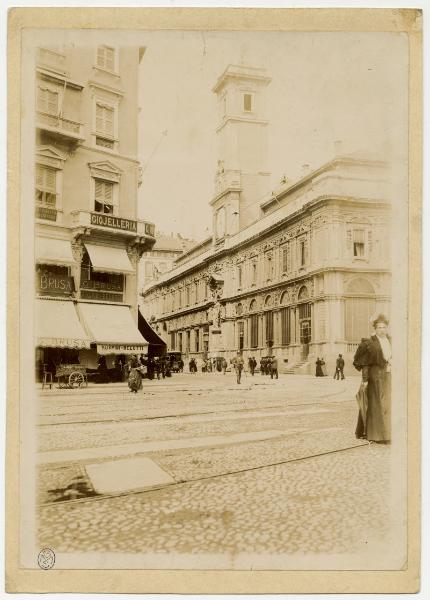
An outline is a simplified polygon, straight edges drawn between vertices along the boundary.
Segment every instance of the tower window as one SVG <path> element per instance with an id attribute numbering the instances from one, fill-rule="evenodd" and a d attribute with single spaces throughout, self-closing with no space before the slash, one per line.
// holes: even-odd
<path id="1" fill-rule="evenodd" d="M 247 112 L 252 112 L 252 94 L 244 94 L 244 111 Z"/>
<path id="2" fill-rule="evenodd" d="M 355 229 L 353 232 L 353 252 L 354 258 L 365 258 L 365 231 L 362 229 Z"/>

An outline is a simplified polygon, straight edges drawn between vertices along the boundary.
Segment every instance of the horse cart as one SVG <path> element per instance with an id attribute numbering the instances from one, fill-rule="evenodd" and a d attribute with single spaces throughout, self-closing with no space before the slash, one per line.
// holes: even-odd
<path id="1" fill-rule="evenodd" d="M 65 364 L 57 367 L 56 372 L 56 376 L 58 383 L 58 388 L 79 388 L 85 386 L 86 388 L 88 384 L 87 379 L 86 367 L 79 364 Z"/>

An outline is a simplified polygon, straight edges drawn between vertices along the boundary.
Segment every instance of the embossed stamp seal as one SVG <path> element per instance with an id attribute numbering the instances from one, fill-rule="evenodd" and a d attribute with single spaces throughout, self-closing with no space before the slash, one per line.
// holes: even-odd
<path id="1" fill-rule="evenodd" d="M 44 548 L 39 552 L 38 557 L 38 564 L 41 569 L 48 570 L 54 566 L 55 562 L 55 554 L 53 550 L 49 548 Z"/>

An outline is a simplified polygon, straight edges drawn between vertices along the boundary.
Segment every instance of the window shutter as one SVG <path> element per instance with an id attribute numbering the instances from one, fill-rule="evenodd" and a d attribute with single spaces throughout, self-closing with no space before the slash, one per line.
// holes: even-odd
<path id="1" fill-rule="evenodd" d="M 113 113 L 114 113 L 113 109 L 107 108 L 105 107 L 104 111 L 105 113 L 105 125 L 104 129 L 105 133 L 107 133 L 111 135 L 113 135 Z"/>
<path id="2" fill-rule="evenodd" d="M 57 114 L 58 110 L 58 94 L 55 92 L 47 90 L 47 112 L 51 114 Z"/>
<path id="3" fill-rule="evenodd" d="M 43 167 L 42 167 L 39 165 L 37 165 L 36 168 L 36 186 L 39 188 L 43 188 L 43 178 L 44 180 L 43 173 Z"/>
<path id="4" fill-rule="evenodd" d="M 114 69 L 114 49 L 112 48 L 105 48 L 105 54 L 106 60 L 105 64 L 106 68 L 113 71 Z"/>
<path id="5" fill-rule="evenodd" d="M 103 200 L 103 182 L 99 180 L 96 179 L 95 182 L 95 199 L 100 202 L 104 201 Z"/>
<path id="6" fill-rule="evenodd" d="M 56 191 L 56 174 L 55 170 L 46 168 L 45 170 L 44 168 L 45 178 L 45 186 L 44 186 L 46 190 L 55 193 Z"/>
<path id="7" fill-rule="evenodd" d="M 43 88 L 38 87 L 37 92 L 37 105 L 39 109 L 45 112 L 46 112 L 47 108 L 46 97 L 46 90 L 42 89 Z"/>
<path id="8" fill-rule="evenodd" d="M 97 51 L 97 65 L 101 67 L 104 67 L 105 59 L 105 50 L 103 46 L 98 46 Z"/>
<path id="9" fill-rule="evenodd" d="M 113 192 L 113 184 L 109 182 L 104 182 L 104 198 L 107 203 L 112 204 Z"/>
<path id="10" fill-rule="evenodd" d="M 96 131 L 101 132 L 103 131 L 103 107 L 98 104 L 96 106 Z"/>

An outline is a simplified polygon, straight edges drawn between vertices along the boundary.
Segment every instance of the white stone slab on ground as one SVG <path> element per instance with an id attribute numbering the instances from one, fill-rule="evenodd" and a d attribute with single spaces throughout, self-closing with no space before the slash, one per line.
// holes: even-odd
<path id="1" fill-rule="evenodd" d="M 123 459 L 100 463 L 89 464 L 85 466 L 87 473 L 90 478 L 95 491 L 101 494 L 108 494 L 124 492 L 139 489 L 149 488 L 160 485 L 174 483 L 174 479 L 157 465 L 152 459 L 139 457 L 141 458 L 137 458 Z"/>

